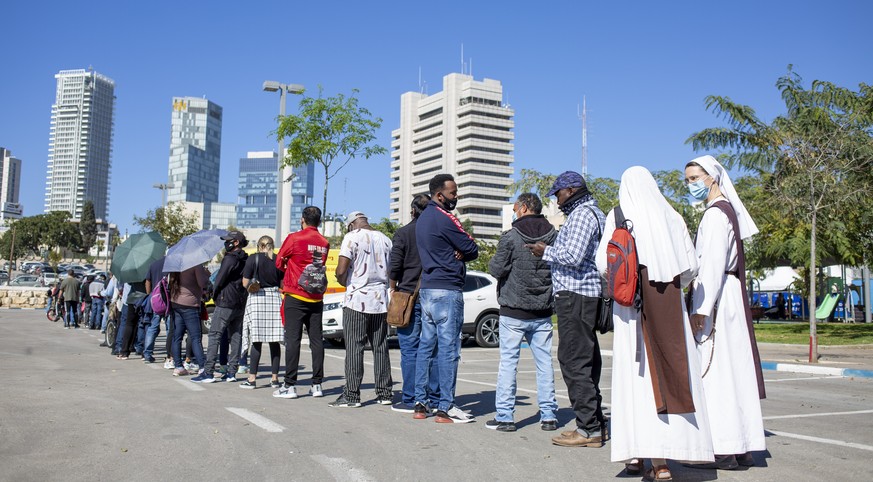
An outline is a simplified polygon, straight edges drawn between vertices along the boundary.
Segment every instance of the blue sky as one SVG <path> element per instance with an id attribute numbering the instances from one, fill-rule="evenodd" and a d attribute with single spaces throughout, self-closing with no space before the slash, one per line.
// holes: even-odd
<path id="1" fill-rule="evenodd" d="M 638 164 L 654 170 L 680 167 L 696 154 L 683 141 L 694 131 L 720 123 L 703 105 L 704 96 L 716 93 L 750 105 L 766 120 L 783 111 L 774 83 L 791 63 L 807 82 L 818 78 L 856 89 L 859 82 L 873 82 L 873 49 L 868 24 L 873 8 L 867 1 L 599 2 L 588 1 L 516 3 L 502 2 L 232 2 L 228 1 L 142 2 L 28 2 L 12 0 L 1 9 L 0 66 L 0 144 L 23 160 L 22 201 L 27 216 L 42 213 L 51 110 L 57 70 L 93 67 L 116 81 L 116 114 L 109 218 L 123 229 L 136 230 L 131 218 L 159 205 L 162 196 L 151 184 L 166 181 L 172 96 L 205 96 L 224 107 L 220 201 L 235 202 L 238 161 L 248 151 L 275 149 L 276 141 L 270 135 L 278 109 L 278 96 L 260 91 L 264 79 L 303 84 L 312 92 L 321 84 L 328 96 L 358 88 L 361 102 L 384 121 L 377 140 L 390 150 L 390 131 L 399 125 L 399 96 L 418 89 L 419 67 L 431 93 L 441 90 L 442 75 L 460 70 L 462 43 L 476 79 L 491 78 L 502 81 L 506 98 L 516 111 L 515 167 L 556 173 L 580 167 L 581 134 L 576 105 L 587 95 L 589 110 L 589 173 L 594 176 L 619 177 L 624 168 Z M 385 156 L 351 162 L 330 184 L 328 211 L 363 210 L 376 220 L 388 215 L 389 156 Z M 321 181 L 315 182 L 316 204 L 320 205 Z M 291 97 L 288 111 L 297 109 Z"/>

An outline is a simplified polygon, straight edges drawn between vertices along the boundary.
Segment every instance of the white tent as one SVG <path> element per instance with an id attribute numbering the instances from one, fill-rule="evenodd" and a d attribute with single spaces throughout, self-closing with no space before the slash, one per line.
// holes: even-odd
<path id="1" fill-rule="evenodd" d="M 783 291 L 787 289 L 794 281 L 801 278 L 791 267 L 778 267 L 774 269 L 765 270 L 765 277 L 761 279 L 756 287 L 758 291 L 768 292 Z"/>

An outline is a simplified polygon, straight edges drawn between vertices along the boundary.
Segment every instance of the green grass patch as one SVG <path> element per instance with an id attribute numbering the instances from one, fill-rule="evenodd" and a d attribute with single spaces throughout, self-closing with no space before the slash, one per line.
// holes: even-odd
<path id="1" fill-rule="evenodd" d="M 873 344 L 873 324 L 818 323 L 817 327 L 818 345 L 840 345 Z M 783 323 L 779 324 L 763 323 L 755 325 L 756 336 L 757 342 L 770 343 L 801 344 L 805 345 L 809 343 L 809 323 Z"/>

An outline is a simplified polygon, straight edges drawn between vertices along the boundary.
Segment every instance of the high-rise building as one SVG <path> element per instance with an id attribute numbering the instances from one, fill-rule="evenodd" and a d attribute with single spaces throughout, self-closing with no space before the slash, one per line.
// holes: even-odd
<path id="1" fill-rule="evenodd" d="M 436 174 L 447 173 L 454 176 L 459 188 L 457 211 L 461 220 L 471 220 L 475 236 L 490 238 L 499 236 L 502 228 L 501 209 L 510 199 L 506 188 L 512 183 L 513 167 L 514 111 L 503 103 L 502 86 L 499 81 L 490 79 L 475 81 L 472 76 L 454 73 L 443 77 L 443 91 L 432 95 L 415 92 L 407 92 L 401 96 L 400 127 L 392 132 L 390 219 L 405 224 L 412 221 L 409 206 L 414 195 L 428 192 L 430 179 Z"/>
<path id="2" fill-rule="evenodd" d="M 246 158 L 240 159 L 238 189 L 237 216 L 237 226 L 241 228 L 276 228 L 276 196 L 278 167 L 278 157 L 275 151 L 249 152 Z M 292 191 L 291 226 L 293 231 L 298 230 L 297 222 L 302 216 L 302 209 L 313 203 L 314 183 L 314 162 L 304 166 L 293 168 Z"/>
<path id="3" fill-rule="evenodd" d="M 183 201 L 209 203 L 218 201 L 222 121 L 223 111 L 222 107 L 204 98 L 186 97 L 174 97 L 172 107 L 172 121 L 167 196 L 167 202 L 179 202 Z"/>
<path id="4" fill-rule="evenodd" d="M 0 147 L 0 219 L 12 218 L 13 219 L 21 217 L 22 211 L 19 201 L 19 197 L 21 176 L 21 160 L 13 157 L 11 151 L 3 147 Z"/>
<path id="5" fill-rule="evenodd" d="M 74 219 L 80 218 L 84 201 L 89 200 L 94 203 L 95 214 L 98 219 L 106 219 L 108 212 L 108 199 L 114 120 L 115 82 L 111 79 L 90 69 L 86 70 L 63 70 L 54 76 L 57 80 L 56 99 L 52 107 L 48 167 L 45 196 L 45 212 L 58 211 L 69 211 Z"/>

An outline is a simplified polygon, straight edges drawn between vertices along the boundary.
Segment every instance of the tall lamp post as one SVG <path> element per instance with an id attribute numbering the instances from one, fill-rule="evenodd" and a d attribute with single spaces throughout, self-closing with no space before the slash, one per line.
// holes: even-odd
<path id="1" fill-rule="evenodd" d="M 276 199 L 276 224 L 275 241 L 280 245 L 283 241 L 283 235 L 289 233 L 291 229 L 290 208 L 293 201 L 292 192 L 292 183 L 284 181 L 292 177 L 292 168 L 283 166 L 285 154 L 284 139 L 278 140 L 279 150 L 277 172 L 278 173 Z M 304 88 L 301 84 L 283 84 L 276 81 L 264 81 L 263 90 L 269 92 L 280 92 L 280 108 L 279 113 L 280 119 L 286 115 L 286 93 L 299 94 L 303 92 Z"/>

